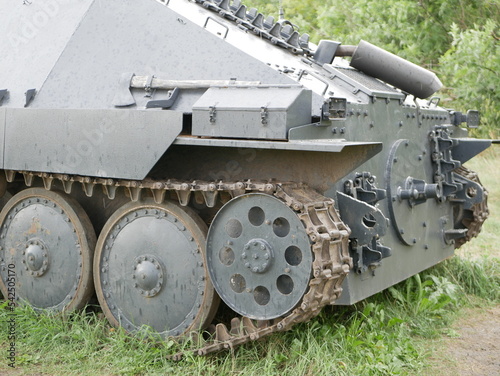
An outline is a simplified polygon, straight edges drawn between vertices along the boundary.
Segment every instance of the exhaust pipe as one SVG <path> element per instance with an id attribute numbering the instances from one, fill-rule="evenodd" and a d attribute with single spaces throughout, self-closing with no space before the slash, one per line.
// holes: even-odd
<path id="1" fill-rule="evenodd" d="M 442 87 L 442 83 L 434 73 L 393 54 L 383 49 L 362 40 L 352 54 L 350 65 L 355 68 L 367 74 L 383 81 L 419 98 L 426 98 L 432 95 Z"/>

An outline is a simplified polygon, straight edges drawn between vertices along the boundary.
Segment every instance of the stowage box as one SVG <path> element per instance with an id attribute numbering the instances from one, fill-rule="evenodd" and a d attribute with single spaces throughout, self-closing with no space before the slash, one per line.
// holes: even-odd
<path id="1" fill-rule="evenodd" d="M 311 111 L 312 92 L 299 85 L 284 85 L 282 86 L 235 87 L 212 87 L 193 105 L 193 135 L 202 136 L 211 136 L 241 138 L 276 139 L 287 139 L 288 130 L 293 127 L 311 123 Z"/>

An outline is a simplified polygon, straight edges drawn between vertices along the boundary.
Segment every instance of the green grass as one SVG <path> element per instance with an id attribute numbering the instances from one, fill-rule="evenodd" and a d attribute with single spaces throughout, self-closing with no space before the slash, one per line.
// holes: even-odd
<path id="1" fill-rule="evenodd" d="M 426 366 L 426 350 L 415 338 L 437 338 L 453 319 L 452 311 L 465 303 L 465 291 L 452 282 L 447 277 L 454 266 L 449 263 L 412 278 L 384 292 L 351 307 L 328 307 L 314 321 L 296 326 L 291 332 L 276 334 L 261 342 L 256 342 L 229 352 L 203 357 L 187 357 L 179 362 L 168 361 L 166 356 L 180 349 L 171 341 L 161 342 L 128 336 L 121 330 L 111 329 L 103 318 L 91 312 L 74 314 L 66 318 L 38 314 L 28 307 L 17 308 L 18 345 L 19 353 L 16 365 L 30 374 L 35 371 L 49 374 L 80 375 L 102 374 L 117 375 L 166 374 L 211 375 L 390 375 L 401 374 L 406 375 L 419 374 Z M 0 343 L 6 343 L 6 328 L 1 327 L 10 312 L 2 308 L 0 312 Z"/>
<path id="2" fill-rule="evenodd" d="M 14 375 L 28 375 L 39 373 L 50 375 L 162 375 L 166 374 L 195 375 L 408 375 L 429 374 L 428 365 L 432 347 L 430 341 L 451 333 L 449 328 L 460 309 L 466 306 L 500 304 L 500 259 L 497 244 L 500 244 L 500 191 L 497 187 L 499 173 L 496 167 L 500 157 L 499 147 L 472 161 L 468 167 L 479 172 L 482 182 L 490 190 L 489 203 L 492 214 L 486 223 L 481 236 L 466 244 L 455 257 L 351 307 L 328 307 L 315 319 L 307 323 L 298 325 L 289 332 L 276 334 L 263 341 L 254 342 L 234 350 L 204 357 L 187 356 L 180 362 L 171 361 L 166 358 L 180 349 L 173 341 L 158 342 L 145 335 L 141 338 L 130 337 L 121 330 L 112 329 L 102 317 L 91 307 L 85 312 L 73 314 L 69 317 L 42 315 L 27 307 L 17 309 L 17 371 Z M 4 305 L 0 310 L 0 375 L 9 370 L 3 351 L 8 346 L 6 321 L 10 313 Z"/>

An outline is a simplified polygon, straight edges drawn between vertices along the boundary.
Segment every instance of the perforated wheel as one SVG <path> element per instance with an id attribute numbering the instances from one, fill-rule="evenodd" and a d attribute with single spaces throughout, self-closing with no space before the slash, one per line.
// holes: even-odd
<path id="1" fill-rule="evenodd" d="M 223 206 L 212 222 L 207 239 L 207 261 L 211 278 L 215 288 L 226 304 L 235 311 L 244 316 L 260 320 L 277 318 L 290 312 L 299 302 L 307 290 L 311 275 L 313 258 L 309 238 L 302 223 L 295 212 L 278 199 L 265 194 L 256 193 L 236 197 Z"/>
<path id="2" fill-rule="evenodd" d="M 124 205 L 113 214 L 105 225 L 98 240 L 94 264 L 97 296 L 107 318 L 115 326 L 121 325 L 128 331 L 137 331 L 141 326 L 146 325 L 151 327 L 162 336 L 180 336 L 190 331 L 204 328 L 212 319 L 218 305 L 218 299 L 209 280 L 205 266 L 204 258 L 206 226 L 194 211 L 171 202 L 157 204 L 150 198 L 142 202 L 131 202 Z"/>
<path id="3" fill-rule="evenodd" d="M 7 202 L 0 215 L 0 287 L 4 296 L 12 296 L 12 290 L 20 303 L 28 303 L 37 309 L 48 309 L 56 311 L 70 310 L 82 308 L 88 301 L 93 292 L 92 261 L 96 238 L 92 225 L 85 212 L 75 200 L 67 195 L 38 188 L 31 188 L 18 193 Z"/>

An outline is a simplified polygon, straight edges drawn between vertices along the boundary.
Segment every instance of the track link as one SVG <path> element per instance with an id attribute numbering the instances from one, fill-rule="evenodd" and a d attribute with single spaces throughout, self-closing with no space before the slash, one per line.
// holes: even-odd
<path id="1" fill-rule="evenodd" d="M 180 204 L 184 206 L 188 205 L 192 196 L 203 200 L 207 207 L 214 207 L 220 198 L 228 195 L 232 198 L 246 193 L 259 192 L 275 196 L 294 211 L 303 224 L 309 237 L 314 258 L 308 290 L 296 308 L 287 316 L 270 321 L 254 321 L 247 317 L 234 317 L 229 327 L 221 323 L 211 328 L 211 338 L 205 341 L 197 332 L 192 335 L 193 348 L 172 356 L 172 359 L 179 360 L 188 352 L 197 355 L 204 355 L 225 349 L 231 349 L 239 345 L 262 338 L 276 332 L 289 330 L 296 324 L 307 321 L 319 314 L 324 306 L 333 304 L 339 298 L 342 291 L 341 285 L 352 266 L 352 260 L 349 254 L 349 241 L 350 229 L 342 222 L 331 198 L 324 197 L 304 184 L 290 183 L 242 181 L 230 182 L 181 181 L 175 180 L 159 180 L 147 179 L 139 181 L 94 178 L 61 174 L 51 174 L 8 170 L 6 174 L 7 182 L 14 182 L 17 174 L 23 174 L 25 185 L 32 186 L 35 177 L 41 178 L 46 189 L 51 190 L 57 180 L 61 183 L 66 193 L 70 194 L 76 182 L 80 184 L 87 196 L 91 197 L 96 187 L 101 186 L 105 194 L 111 199 L 115 198 L 117 189 L 123 188 L 132 201 L 138 201 L 144 193 L 151 194 L 157 203 L 163 202 L 167 194 L 176 196 Z"/>

